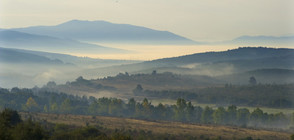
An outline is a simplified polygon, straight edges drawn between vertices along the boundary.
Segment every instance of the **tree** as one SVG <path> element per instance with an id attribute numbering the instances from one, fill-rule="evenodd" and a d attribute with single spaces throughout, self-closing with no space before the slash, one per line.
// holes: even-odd
<path id="1" fill-rule="evenodd" d="M 186 108 L 186 120 L 192 122 L 190 121 L 194 121 L 196 119 L 195 116 L 194 107 L 190 101 L 189 101 Z"/>
<path id="2" fill-rule="evenodd" d="M 257 108 L 251 113 L 250 118 L 250 120 L 254 122 L 252 123 L 255 123 L 256 126 L 263 122 L 263 116 L 264 114 L 262 110 L 258 108 Z"/>
<path id="3" fill-rule="evenodd" d="M 36 101 L 31 97 L 30 96 L 27 100 L 26 104 L 25 105 L 25 109 L 29 111 L 39 111 L 39 107 Z"/>
<path id="4" fill-rule="evenodd" d="M 48 88 L 52 88 L 56 87 L 56 83 L 54 81 L 49 81 L 46 85 Z"/>
<path id="5" fill-rule="evenodd" d="M 236 122 L 237 116 L 237 107 L 234 105 L 232 105 L 228 107 L 227 110 L 227 116 L 228 118 L 227 119 L 228 123 L 233 124 L 237 123 Z"/>
<path id="6" fill-rule="evenodd" d="M 185 121 L 186 110 L 187 104 L 185 100 L 181 98 L 178 98 L 177 100 L 175 112 L 175 119 L 181 121 Z"/>
<path id="7" fill-rule="evenodd" d="M 156 70 L 153 70 L 152 73 L 152 75 L 156 75 L 157 74 Z"/>
<path id="8" fill-rule="evenodd" d="M 251 85 L 256 85 L 257 83 L 257 81 L 253 75 L 251 78 L 250 76 L 249 83 Z"/>
<path id="9" fill-rule="evenodd" d="M 147 101 L 149 100 L 145 98 L 144 99 L 142 102 L 143 112 L 142 112 L 144 117 L 148 117 L 147 118 L 152 116 L 153 114 L 152 110 L 153 112 L 153 105 L 152 107 L 151 102 Z"/>
<path id="10" fill-rule="evenodd" d="M 58 106 L 56 102 L 55 102 L 51 104 L 50 107 L 50 112 L 57 112 L 58 110 Z"/>
<path id="11" fill-rule="evenodd" d="M 82 82 L 86 80 L 81 76 L 80 76 L 75 80 L 78 82 Z"/>
<path id="12" fill-rule="evenodd" d="M 237 122 L 241 125 L 246 125 L 249 119 L 250 115 L 250 113 L 248 109 L 244 108 L 240 109 L 238 109 L 237 112 Z"/>
<path id="13" fill-rule="evenodd" d="M 49 137 L 43 128 L 37 123 L 32 122 L 32 120 L 28 120 L 22 123 L 19 123 L 12 132 L 12 137 L 17 140 L 36 140 L 47 139 Z"/>
<path id="14" fill-rule="evenodd" d="M 207 106 L 206 106 L 201 115 L 201 122 L 204 123 L 211 123 L 212 121 L 212 119 L 213 109 Z"/>
<path id="15" fill-rule="evenodd" d="M 68 99 L 65 99 L 62 103 L 60 107 L 60 111 L 62 111 L 64 113 L 70 113 L 72 109 L 72 105 L 71 100 L 67 98 Z"/>
<path id="16" fill-rule="evenodd" d="M 159 103 L 158 106 L 155 107 L 155 114 L 156 118 L 161 119 L 166 119 L 167 115 L 167 111 L 165 106 L 161 103 Z"/>
<path id="17" fill-rule="evenodd" d="M 9 133 L 11 133 L 11 129 L 17 125 L 18 124 L 22 122 L 22 121 L 19 114 L 15 111 L 10 109 L 4 109 L 0 114 L 0 139 L 3 140 L 8 140 L 12 139 L 12 135 Z"/>
<path id="18" fill-rule="evenodd" d="M 132 99 L 129 99 L 129 101 L 127 105 L 129 112 L 130 115 L 133 115 L 135 112 L 136 102 L 134 98 L 130 98 Z"/>
<path id="19" fill-rule="evenodd" d="M 222 107 L 218 107 L 213 113 L 213 117 L 214 123 L 219 124 L 225 124 L 226 114 L 226 112 L 224 108 Z"/>
<path id="20" fill-rule="evenodd" d="M 0 124 L 5 126 L 6 127 L 11 127 L 21 122 L 21 118 L 17 111 L 9 109 L 8 110 L 7 108 L 3 110 L 0 114 Z"/>
<path id="21" fill-rule="evenodd" d="M 139 94 L 143 92 L 143 88 L 139 83 L 133 91 L 134 94 Z"/>

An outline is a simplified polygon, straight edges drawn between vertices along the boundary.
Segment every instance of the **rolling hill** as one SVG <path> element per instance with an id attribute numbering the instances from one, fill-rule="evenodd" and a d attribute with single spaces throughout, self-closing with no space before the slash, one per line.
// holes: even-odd
<path id="1" fill-rule="evenodd" d="M 62 83 L 73 80 L 77 77 L 81 75 L 85 75 L 85 69 L 109 66 L 125 64 L 135 63 L 140 61 L 120 60 L 113 60 L 95 59 L 83 57 L 78 57 L 69 55 L 28 50 L 19 49 L 3 48 L 0 47 L 0 80 L 0 87 L 12 87 L 16 86 L 25 87 L 32 87 L 36 85 L 41 86 L 50 81 L 54 81 Z"/>
<path id="2" fill-rule="evenodd" d="M 126 65 L 110 67 L 89 70 L 89 73 L 96 71 L 107 72 L 104 74 L 110 75 L 116 74 L 119 72 L 124 72 L 137 73 L 155 70 L 158 70 L 158 72 L 163 72 L 167 71 L 176 73 L 181 74 L 192 74 L 213 76 L 228 75 L 234 73 L 240 73 L 253 70 L 260 69 L 278 68 L 283 69 L 293 69 L 294 65 L 293 58 L 294 60 L 294 50 L 292 49 L 281 48 L 277 49 L 273 48 L 257 47 L 246 47 L 225 51 L 219 52 L 215 52 L 197 53 L 195 54 L 177 57 L 167 58 L 150 61 L 146 61 L 141 63 Z"/>
<path id="3" fill-rule="evenodd" d="M 46 57 L 34 54 L 32 54 L 24 52 L 18 51 L 14 49 L 0 48 L 0 62 L 5 63 L 27 63 L 44 64 L 56 64 L 61 65 L 65 64 L 60 60 L 58 59 L 50 59 Z"/>
<path id="4" fill-rule="evenodd" d="M 39 51 L 55 52 L 62 53 L 93 53 L 97 54 L 106 53 L 125 53 L 129 51 L 118 49 L 105 47 L 97 45 L 85 43 L 69 39 L 62 39 L 54 37 L 43 35 L 38 35 L 26 33 L 10 30 L 2 30 L 4 31 L 0 31 L 0 45 L 3 47 L 10 48 L 27 49 Z"/>

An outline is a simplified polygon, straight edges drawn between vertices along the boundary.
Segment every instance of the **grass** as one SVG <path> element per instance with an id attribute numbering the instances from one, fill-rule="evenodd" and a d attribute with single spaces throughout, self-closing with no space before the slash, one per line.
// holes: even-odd
<path id="1" fill-rule="evenodd" d="M 178 122 L 160 121 L 152 121 L 132 119 L 115 117 L 92 116 L 86 115 L 52 114 L 36 113 L 20 113 L 22 117 L 26 118 L 30 116 L 37 120 L 45 120 L 52 123 L 60 123 L 73 125 L 80 126 L 84 126 L 87 124 L 96 126 L 100 126 L 105 128 L 115 130 L 115 129 L 134 130 L 139 130 L 150 131 L 155 134 L 165 134 L 180 135 L 203 136 L 212 138 L 216 138 L 220 137 L 224 139 L 234 139 L 245 138 L 249 136 L 254 139 L 275 140 L 279 139 L 284 140 L 289 139 L 291 134 L 286 132 L 281 132 L 265 130 L 253 129 L 234 127 L 224 126 L 206 125 L 183 123 Z"/>

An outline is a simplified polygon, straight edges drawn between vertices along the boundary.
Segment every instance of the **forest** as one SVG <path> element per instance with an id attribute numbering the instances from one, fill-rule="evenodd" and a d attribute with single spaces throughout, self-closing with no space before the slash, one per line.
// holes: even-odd
<path id="1" fill-rule="evenodd" d="M 232 104 L 242 106 L 259 106 L 275 108 L 294 108 L 294 84 L 267 84 L 245 85 L 235 85 L 227 84 L 223 87 L 215 87 L 199 88 L 192 90 L 150 90 L 148 89 L 144 90 L 142 85 L 139 84 L 133 91 L 135 95 L 148 97 L 177 99 L 179 97 L 186 99 L 198 101 L 196 102 L 200 103 L 204 103 L 224 105 L 228 105 Z"/>
<path id="2" fill-rule="evenodd" d="M 269 114 L 258 108 L 250 112 L 247 108 L 239 108 L 234 105 L 230 105 L 227 107 L 220 106 L 217 108 L 194 106 L 191 102 L 181 98 L 177 99 L 176 104 L 170 105 L 165 105 L 160 103 L 157 105 L 152 105 L 150 101 L 146 98 L 142 101 L 136 101 L 133 97 L 127 101 L 116 98 L 96 98 L 92 96 L 88 97 L 84 96 L 77 96 L 51 91 L 45 88 L 35 88 L 31 89 L 23 88 L 24 89 L 16 88 L 12 88 L 11 90 L 0 88 L 0 109 L 10 108 L 19 111 L 28 112 L 37 112 L 61 114 L 97 115 L 104 116 L 112 116 L 150 120 L 158 120 L 175 121 L 191 123 L 225 125 L 260 128 L 277 129 L 293 129 L 294 123 L 294 113 L 291 115 L 282 113 Z"/>

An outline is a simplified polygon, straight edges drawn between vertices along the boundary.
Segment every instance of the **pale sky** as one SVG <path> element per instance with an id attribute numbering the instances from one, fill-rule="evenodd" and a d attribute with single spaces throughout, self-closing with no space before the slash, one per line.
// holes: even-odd
<path id="1" fill-rule="evenodd" d="M 115 23 L 121 23 L 137 25 L 159 30 L 166 30 L 197 41 L 218 41 L 229 40 L 244 35 L 270 35 L 275 36 L 294 35 L 294 0 L 0 0 L 0 28 L 4 28 L 23 27 L 37 25 L 56 25 L 73 19 L 88 20 L 103 20 Z"/>

